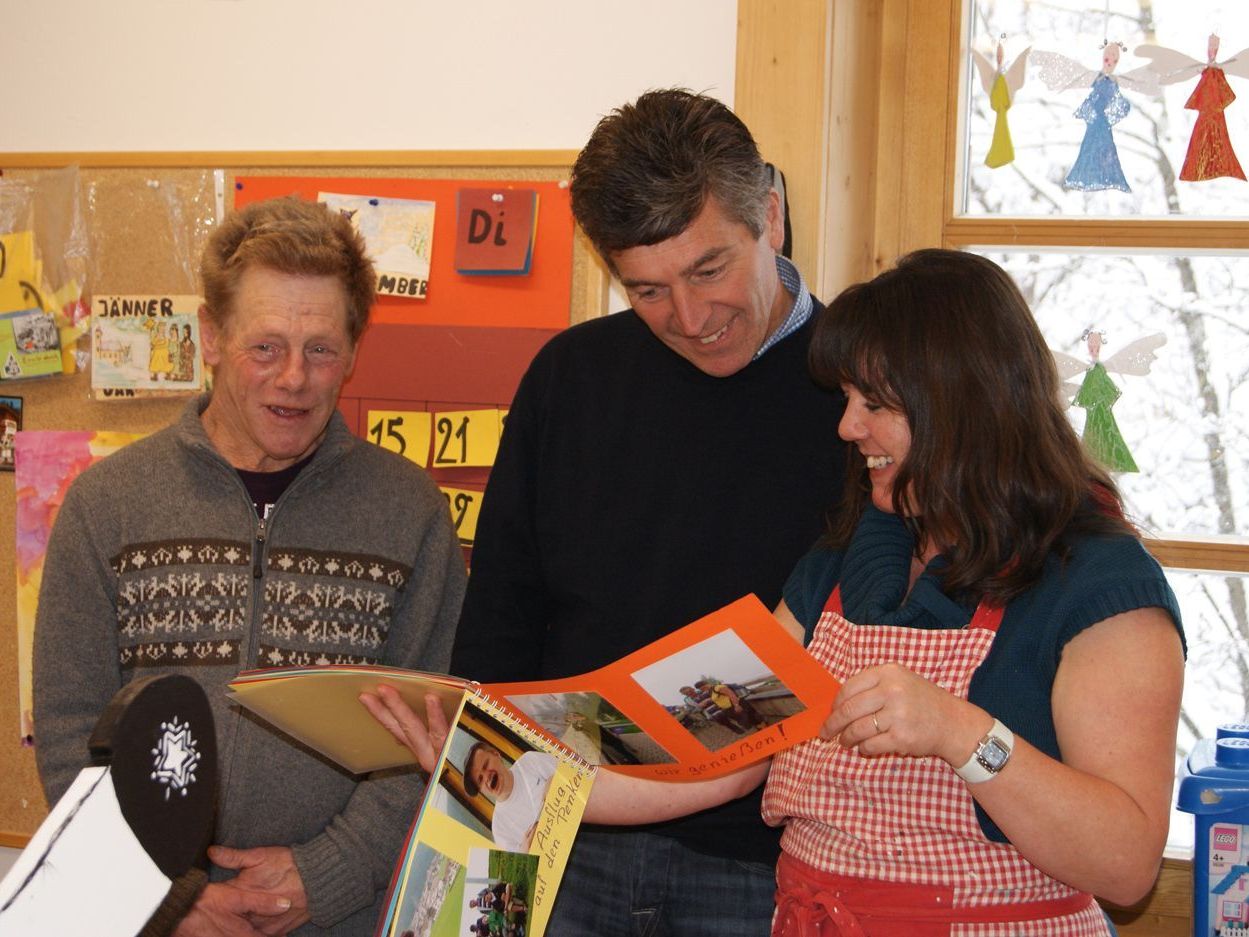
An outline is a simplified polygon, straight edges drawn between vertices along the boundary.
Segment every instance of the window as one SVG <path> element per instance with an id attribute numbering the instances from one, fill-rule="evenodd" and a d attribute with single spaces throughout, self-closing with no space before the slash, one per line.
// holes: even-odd
<path id="1" fill-rule="evenodd" d="M 1181 603 L 1190 648 L 1182 722 L 1176 744 L 1177 768 L 1197 738 L 1212 736 L 1218 723 L 1240 720 L 1249 710 L 1249 617 L 1245 576 L 1249 569 L 1249 269 L 1249 183 L 1231 177 L 1189 182 L 1180 178 L 1198 115 L 1184 106 L 1200 79 L 1211 31 L 1226 35 L 1215 61 L 1223 61 L 1249 45 L 1249 6 L 1241 0 L 1063 0 L 884 0 L 883 12 L 874 253 L 882 264 L 911 249 L 937 244 L 984 253 L 1010 270 L 1024 290 L 1052 349 L 1069 356 L 1074 391 L 1092 359 L 1086 332 L 1105 333 L 1101 362 L 1141 340 L 1157 355 L 1146 375 L 1109 371 L 1120 394 L 1111 411 L 1125 450 L 1140 470 L 1117 475 L 1133 514 L 1143 525 Z M 1114 144 L 1128 191 L 1069 188 L 1089 124 L 1074 113 L 1092 92 L 1090 76 L 1068 91 L 1053 91 L 1040 80 L 1038 51 L 1061 52 L 1073 71 L 1100 72 L 1105 39 L 1126 45 L 1114 73 L 1123 76 L 1149 61 L 1133 53 L 1144 42 L 1170 47 L 1199 62 L 1188 78 L 1150 94 L 1120 86 L 1130 110 L 1094 145 Z M 994 65 L 1000 39 L 1006 68 L 1030 45 L 1032 62 L 1006 113 L 1015 158 L 993 169 L 984 163 L 994 145 L 996 116 L 971 56 L 974 47 Z M 1224 111 L 1233 148 L 1249 161 L 1249 79 L 1227 75 L 1228 84 L 1242 99 Z M 1172 846 L 1192 848 L 1191 818 L 1177 812 L 1173 819 Z M 1072 406 L 1072 423 L 1085 431 L 1086 411 Z"/>

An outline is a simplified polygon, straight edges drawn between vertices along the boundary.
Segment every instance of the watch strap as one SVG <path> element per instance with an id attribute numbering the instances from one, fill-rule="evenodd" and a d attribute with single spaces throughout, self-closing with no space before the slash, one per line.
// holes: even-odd
<path id="1" fill-rule="evenodd" d="M 960 767 L 955 769 L 955 773 L 964 781 L 970 783 L 979 783 L 992 779 L 1005 765 L 1013 749 L 1014 741 L 1013 733 L 999 720 L 995 719 L 993 724 L 984 737 L 980 740 L 968 761 Z"/>

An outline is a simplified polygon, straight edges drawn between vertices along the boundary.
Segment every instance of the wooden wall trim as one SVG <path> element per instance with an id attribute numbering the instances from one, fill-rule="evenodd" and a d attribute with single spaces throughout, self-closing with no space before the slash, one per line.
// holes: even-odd
<path id="1" fill-rule="evenodd" d="M 1136 250 L 1165 249 L 1169 251 L 1193 249 L 1230 251 L 1249 250 L 1249 227 L 1243 220 L 1225 221 L 1208 219 L 1192 220 L 1109 219 L 1053 220 L 1024 217 L 1010 219 L 970 217 L 950 218 L 945 227 L 946 246 L 1015 245 L 1023 247 L 1067 247 Z M 1003 227 L 1003 220 L 1009 221 L 1009 230 Z"/>
<path id="2" fill-rule="evenodd" d="M 877 150 L 881 33 L 885 0 L 739 0 L 737 75 L 735 109 L 751 129 L 766 158 L 780 166 L 786 175 L 794 242 L 793 257 L 813 293 L 829 299 L 847 285 L 875 274 L 874 222 L 878 195 Z"/>
<path id="3" fill-rule="evenodd" d="M 831 112 L 828 124 L 825 211 L 823 237 L 822 276 L 818 284 L 818 294 L 827 301 L 852 284 L 869 278 L 878 272 L 876 262 L 875 221 L 878 193 L 877 141 L 879 134 L 882 85 L 875 79 L 882 67 L 881 38 L 885 3 L 881 0 L 842 0 L 833 4 L 833 18 L 829 96 Z"/>
<path id="4" fill-rule="evenodd" d="M 1249 574 L 1249 543 L 1243 537 L 1213 536 L 1200 538 L 1196 537 L 1161 539 L 1146 538 L 1143 544 L 1163 567 L 1204 571 L 1217 575 L 1240 574 Z"/>
<path id="5" fill-rule="evenodd" d="M 793 236 L 793 260 L 817 295 L 823 278 L 824 220 L 827 214 L 826 166 L 829 113 L 828 86 L 833 0 L 739 0 L 734 110 L 749 127 L 765 159 L 777 165 L 785 175 Z"/>
<path id="6" fill-rule="evenodd" d="M 876 184 L 875 189 L 876 209 L 873 230 L 873 274 L 883 271 L 901 254 L 906 222 L 905 206 L 908 194 L 903 191 L 902 152 L 907 129 L 904 95 L 909 24 L 910 0 L 883 0 L 879 61 L 876 84 L 880 89 L 875 147 Z"/>
<path id="7" fill-rule="evenodd" d="M 906 220 L 899 246 L 902 254 L 922 247 L 941 246 L 943 225 L 951 213 L 947 199 L 947 173 L 942 173 L 937 183 L 933 185 L 933 167 L 944 166 L 951 149 L 949 95 L 943 95 L 939 105 L 934 104 L 930 88 L 947 89 L 955 51 L 950 45 L 957 5 L 945 0 L 909 0 L 911 29 L 905 55 L 906 73 L 902 93 L 904 104 L 905 142 L 892 154 L 902 162 Z"/>

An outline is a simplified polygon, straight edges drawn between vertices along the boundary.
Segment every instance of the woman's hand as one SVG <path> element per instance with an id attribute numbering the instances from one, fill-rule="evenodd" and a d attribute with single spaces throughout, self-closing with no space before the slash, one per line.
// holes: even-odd
<path id="1" fill-rule="evenodd" d="M 428 774 L 432 772 L 449 733 L 448 720 L 438 696 L 432 693 L 425 694 L 427 726 L 394 688 L 382 683 L 375 693 L 362 693 L 358 699 L 380 724 L 390 732 L 398 742 L 410 750 L 423 770 Z"/>
<path id="2" fill-rule="evenodd" d="M 820 731 L 821 738 L 839 741 L 845 748 L 856 747 L 864 756 L 891 753 L 918 757 L 938 756 L 956 768 L 965 763 L 980 740 L 993 724 L 993 718 L 982 709 L 956 696 L 901 665 L 890 663 L 865 669 L 849 678 L 835 699 L 832 712 Z"/>

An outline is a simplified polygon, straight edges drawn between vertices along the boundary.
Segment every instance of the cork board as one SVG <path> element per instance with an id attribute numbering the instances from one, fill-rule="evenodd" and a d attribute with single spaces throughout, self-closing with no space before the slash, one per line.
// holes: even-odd
<path id="1" fill-rule="evenodd" d="M 553 153 L 221 154 L 60 154 L 14 154 L 0 157 L 3 178 L 21 180 L 72 163 L 79 165 L 83 209 L 90 234 L 91 255 L 89 293 L 198 293 L 196 269 L 203 240 L 215 222 L 218 206 L 232 207 L 235 177 L 287 175 L 390 179 L 394 178 L 558 182 L 567 178 L 572 153 Z M 20 745 L 19 734 L 15 576 L 10 571 L 0 576 L 0 846 L 22 846 L 48 812 L 37 777 L 33 749 Z M 88 372 L 30 381 L 4 382 L 0 394 L 23 397 L 23 430 L 107 430 L 150 433 L 172 422 L 185 404 L 185 397 L 102 401 L 91 399 Z M 525 362 L 550 333 L 501 329 L 487 337 L 497 348 L 481 367 L 489 396 L 498 401 L 508 400 Z M 571 295 L 566 322 L 570 324 L 602 314 L 608 277 L 582 234 L 572 237 Z M 14 474 L 3 472 L 0 481 L 0 569 L 15 570 Z M 388 401 L 387 392 L 377 388 L 377 374 L 358 368 L 343 394 Z M 349 421 L 359 432 L 362 415 L 348 408 Z M 457 401 L 465 395 L 441 389 L 439 399 Z M 484 474 L 469 472 L 464 477 L 484 484 Z M 378 350 L 393 347 L 394 331 Z"/>

